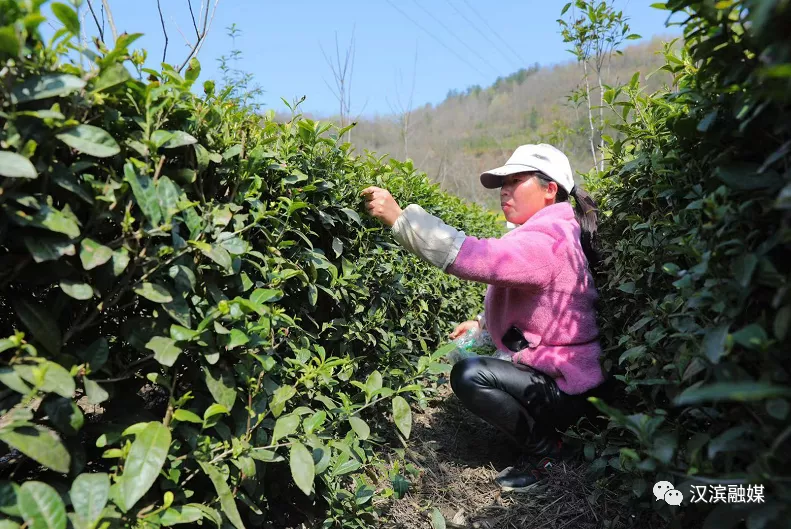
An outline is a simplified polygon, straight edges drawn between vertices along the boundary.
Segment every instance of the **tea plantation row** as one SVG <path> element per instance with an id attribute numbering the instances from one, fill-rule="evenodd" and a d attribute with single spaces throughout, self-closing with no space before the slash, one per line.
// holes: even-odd
<path id="1" fill-rule="evenodd" d="M 41 2 L 0 0 L 0 355 L 0 445 L 6 453 L 0 466 L 0 526 L 33 528 L 151 527 L 198 523 L 216 527 L 291 526 L 303 521 L 329 527 L 367 527 L 375 523 L 374 488 L 366 474 L 377 463 L 378 446 L 411 435 L 411 408 L 426 399 L 421 379 L 448 369 L 429 355 L 446 337 L 451 322 L 476 313 L 481 289 L 446 276 L 395 247 L 379 224 L 364 215 L 359 192 L 369 184 L 386 185 L 401 201 L 416 201 L 474 235 L 496 235 L 494 217 L 440 191 L 410 164 L 353 155 L 337 129 L 296 116 L 284 124 L 255 114 L 209 80 L 194 94 L 201 67 L 195 59 L 182 74 L 164 64 L 161 72 L 142 68 L 143 56 L 129 51 L 139 34 L 122 34 L 112 47 L 80 48 L 78 18 L 72 7 L 58 2 L 50 6 L 62 26 L 48 42 L 43 39 Z M 410 476 L 399 474 L 378 495 L 404 494 Z"/>
<path id="2" fill-rule="evenodd" d="M 744 523 L 751 529 L 786 526 L 791 505 L 788 471 L 791 467 L 790 377 L 791 271 L 789 257 L 791 193 L 791 46 L 787 38 L 791 9 L 787 2 L 772 0 L 706 1 L 672 0 L 660 5 L 681 18 L 685 45 L 678 50 L 666 49 L 666 70 L 672 73 L 675 85 L 652 95 L 641 90 L 636 75 L 628 85 L 607 89 L 604 101 L 624 120 L 615 126 L 615 137 L 607 137 L 610 169 L 588 176 L 605 215 L 601 235 L 605 256 L 597 281 L 602 294 L 601 323 L 607 358 L 605 362 L 623 384 L 623 397 L 614 403 L 597 403 L 611 420 L 603 432 L 582 427 L 593 476 L 630 508 L 616 520 L 610 517 L 608 525 L 729 528 Z M 653 497 L 653 484 L 663 479 L 672 483 L 686 497 L 683 506 L 671 506 Z M 712 503 L 715 487 L 742 489 L 743 497 Z M 762 501 L 744 497 L 746 490 L 761 490 Z M 692 485 L 709 491 L 702 501 L 693 491 Z"/>

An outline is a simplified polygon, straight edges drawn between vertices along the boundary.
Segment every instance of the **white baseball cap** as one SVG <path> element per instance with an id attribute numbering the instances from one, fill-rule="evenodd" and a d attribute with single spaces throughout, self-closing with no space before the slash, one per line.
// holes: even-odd
<path id="1" fill-rule="evenodd" d="M 526 144 L 518 147 L 507 161 L 505 165 L 485 172 L 480 175 L 480 180 L 483 186 L 490 189 L 502 187 L 506 176 L 523 172 L 538 171 L 550 178 L 571 194 L 575 184 L 569 160 L 560 150 L 548 144 Z"/>

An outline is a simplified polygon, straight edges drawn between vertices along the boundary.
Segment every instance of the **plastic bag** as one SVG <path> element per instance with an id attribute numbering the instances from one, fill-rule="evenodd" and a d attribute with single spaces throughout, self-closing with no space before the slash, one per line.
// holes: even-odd
<path id="1" fill-rule="evenodd" d="M 480 329 L 479 326 L 469 330 L 463 335 L 453 341 L 456 346 L 454 350 L 449 353 L 447 357 L 449 362 L 453 364 L 465 358 L 477 356 L 482 348 L 491 349 L 491 351 L 486 351 L 487 355 L 494 352 L 494 345 L 488 332 Z"/>
<path id="2" fill-rule="evenodd" d="M 511 361 L 514 354 L 512 351 L 506 351 L 497 349 L 489 333 L 485 330 L 479 328 L 475 328 L 468 331 L 463 335 L 452 342 L 456 345 L 456 348 L 448 354 L 447 358 L 450 364 L 454 364 L 459 361 L 465 358 L 482 355 L 490 356 L 494 358 Z"/>

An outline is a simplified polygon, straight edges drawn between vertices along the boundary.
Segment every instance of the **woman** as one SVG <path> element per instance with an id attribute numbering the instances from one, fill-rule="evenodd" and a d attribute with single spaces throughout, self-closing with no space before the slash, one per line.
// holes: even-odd
<path id="1" fill-rule="evenodd" d="M 485 312 L 475 321 L 464 322 L 451 333 L 452 339 L 479 325 L 485 325 L 500 353 L 506 350 L 511 358 L 470 357 L 455 364 L 450 377 L 452 389 L 467 408 L 491 424 L 535 456 L 557 456 L 560 450 L 559 433 L 586 411 L 586 397 L 605 380 L 598 360 L 601 354 L 594 306 L 598 296 L 589 267 L 598 260 L 592 244 L 597 222 L 595 205 L 588 195 L 575 185 L 569 161 L 561 151 L 547 144 L 519 146 L 504 166 L 483 173 L 480 177 L 483 187 L 500 189 L 501 204 L 506 220 L 518 226 L 501 238 L 477 239 L 451 227 L 413 203 L 402 211 L 388 191 L 373 186 L 363 190 L 369 213 L 393 229 L 395 238 L 408 250 L 452 275 L 489 284 L 485 300 Z M 522 489 L 537 481 L 552 459 L 544 459 L 534 471 L 516 472 L 510 467 L 495 480 L 506 490 Z M 574 196 L 576 209 L 567 201 Z"/>

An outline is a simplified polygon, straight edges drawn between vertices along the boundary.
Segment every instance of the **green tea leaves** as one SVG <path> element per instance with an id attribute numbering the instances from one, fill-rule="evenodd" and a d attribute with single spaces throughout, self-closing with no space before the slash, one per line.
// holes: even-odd
<path id="1" fill-rule="evenodd" d="M 88 524 L 93 524 L 99 519 L 109 498 L 110 488 L 110 481 L 109 476 L 105 473 L 97 473 L 93 474 L 80 474 L 73 482 L 69 493 L 75 513 L 79 516 Z"/>
<path id="2" fill-rule="evenodd" d="M 15 153 L 6 151 L 0 151 L 0 176 L 11 178 L 21 178 L 34 179 L 39 176 L 33 164 L 25 157 Z"/>
<path id="3" fill-rule="evenodd" d="M 27 78 L 22 84 L 15 85 L 11 93 L 11 99 L 12 103 L 17 104 L 25 103 L 31 101 L 66 95 L 81 89 L 86 85 L 85 81 L 73 75 L 63 74 L 44 74 Z"/>
<path id="4" fill-rule="evenodd" d="M 312 491 L 315 472 L 313 457 L 306 447 L 302 444 L 297 442 L 291 446 L 289 461 L 292 477 L 297 485 L 304 494 L 310 495 Z"/>
<path id="5" fill-rule="evenodd" d="M 72 8 L 65 4 L 57 2 L 54 2 L 51 7 L 53 13 L 73 35 L 78 36 L 80 35 L 80 22 L 77 13 Z"/>
<path id="6" fill-rule="evenodd" d="M 77 151 L 99 158 L 103 158 L 116 155 L 120 152 L 120 148 L 118 144 L 112 136 L 104 130 L 96 126 L 83 124 L 67 129 L 56 135 L 56 137 Z"/>
<path id="7" fill-rule="evenodd" d="M 398 429 L 407 439 L 410 437 L 412 426 L 412 414 L 411 409 L 407 401 L 402 396 L 395 396 L 392 401 L 392 411 L 394 420 Z"/>
<path id="8" fill-rule="evenodd" d="M 66 529 L 67 523 L 66 508 L 58 492 L 48 484 L 36 481 L 23 483 L 18 494 L 19 511 L 27 526 L 31 529 Z"/>
<path id="9" fill-rule="evenodd" d="M 158 422 L 150 422 L 136 435 L 125 463 L 123 473 L 115 484 L 117 491 L 117 503 L 122 510 L 127 511 L 133 507 L 153 485 L 166 459 L 171 439 L 170 430 Z"/>
<path id="10" fill-rule="evenodd" d="M 146 348 L 153 351 L 155 360 L 161 364 L 169 367 L 173 366 L 181 353 L 181 349 L 175 345 L 175 343 L 173 339 L 166 337 L 158 336 L 153 338 L 146 344 Z"/>
<path id="11" fill-rule="evenodd" d="M 0 433 L 0 440 L 19 451 L 46 467 L 60 473 L 68 473 L 71 456 L 55 433 L 44 427 L 39 425 L 18 427 L 12 430 L 6 429 Z"/>
<path id="12" fill-rule="evenodd" d="M 61 333 L 57 322 L 47 309 L 42 304 L 23 298 L 14 300 L 13 304 L 16 314 L 22 322 L 37 340 L 49 351 L 54 354 L 59 354 L 61 346 Z"/>

